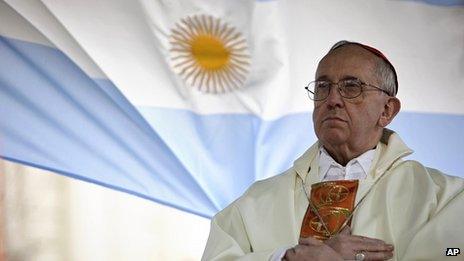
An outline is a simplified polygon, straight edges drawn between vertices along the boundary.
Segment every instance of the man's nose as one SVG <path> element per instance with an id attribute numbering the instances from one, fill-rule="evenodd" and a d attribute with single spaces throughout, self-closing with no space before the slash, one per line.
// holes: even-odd
<path id="1" fill-rule="evenodd" d="M 338 85 L 334 84 L 331 87 L 331 89 L 327 98 L 326 101 L 327 106 L 332 107 L 343 107 L 343 98 L 340 93 Z"/>

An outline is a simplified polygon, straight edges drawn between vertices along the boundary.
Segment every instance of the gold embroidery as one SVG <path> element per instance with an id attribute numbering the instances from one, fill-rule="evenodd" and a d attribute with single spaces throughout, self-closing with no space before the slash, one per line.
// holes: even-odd
<path id="1" fill-rule="evenodd" d="M 356 194 L 358 186 L 358 180 L 341 180 L 339 181 L 333 181 L 317 183 L 312 186 L 310 201 L 310 205 L 305 215 L 302 226 L 300 236 L 303 237 L 312 236 L 321 240 L 325 240 L 337 233 L 340 229 L 349 219 L 353 209 Z"/>

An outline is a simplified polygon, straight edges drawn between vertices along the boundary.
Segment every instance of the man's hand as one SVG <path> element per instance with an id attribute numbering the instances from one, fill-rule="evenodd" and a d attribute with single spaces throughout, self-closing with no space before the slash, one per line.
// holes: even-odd
<path id="1" fill-rule="evenodd" d="M 298 245 L 292 248 L 287 250 L 283 259 L 281 260 L 291 261 L 296 260 L 301 261 L 305 260 L 306 261 L 334 261 L 343 260 L 343 258 L 327 245 L 313 238 L 309 237 L 307 238 L 301 238 Z"/>
<path id="2" fill-rule="evenodd" d="M 366 256 L 364 260 L 387 260 L 393 258 L 393 245 L 390 245 L 381 240 L 372 238 L 365 237 L 361 236 L 351 235 L 351 229 L 347 226 L 336 236 L 329 239 L 323 243 L 327 245 L 334 250 L 344 259 L 349 259 L 354 260 L 357 253 L 362 253 Z"/>

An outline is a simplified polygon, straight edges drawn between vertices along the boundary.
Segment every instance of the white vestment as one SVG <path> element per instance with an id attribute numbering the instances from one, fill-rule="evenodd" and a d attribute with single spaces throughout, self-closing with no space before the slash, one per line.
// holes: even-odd
<path id="1" fill-rule="evenodd" d="M 415 161 L 401 159 L 413 152 L 402 141 L 396 133 L 386 130 L 382 141 L 377 145 L 374 158 L 367 178 L 360 181 L 355 204 L 365 195 L 367 195 L 355 211 L 351 224 L 352 234 L 381 239 L 395 246 L 393 260 L 453 260 L 453 257 L 445 257 L 446 248 L 459 248 L 464 252 L 464 222 L 461 215 L 464 215 L 464 179 L 445 175 L 436 170 L 427 168 Z M 303 191 L 301 179 L 305 180 L 308 191 L 311 185 L 322 180 L 318 172 L 318 159 L 319 145 L 316 143 L 294 162 L 293 167 L 280 175 L 254 183 L 244 195 L 220 212 L 212 220 L 209 238 L 202 260 L 268 260 L 277 249 L 297 245 L 302 221 L 309 203 Z M 454 259 L 463 260 L 464 253 Z"/>

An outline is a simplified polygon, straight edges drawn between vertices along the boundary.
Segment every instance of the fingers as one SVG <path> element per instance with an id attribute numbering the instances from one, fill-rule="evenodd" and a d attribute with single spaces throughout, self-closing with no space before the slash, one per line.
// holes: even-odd
<path id="1" fill-rule="evenodd" d="M 284 256 L 286 259 L 293 260 L 297 257 L 303 254 L 304 251 L 306 246 L 302 245 L 297 245 L 287 250 Z"/>
<path id="2" fill-rule="evenodd" d="M 365 255 L 365 259 L 363 260 L 388 260 L 393 258 L 393 252 L 363 252 Z"/>
<path id="3" fill-rule="evenodd" d="M 378 239 L 361 236 L 351 235 L 349 227 L 343 229 L 340 234 L 323 242 L 311 237 L 305 238 L 300 238 L 299 243 L 301 246 L 314 247 L 325 245 L 329 247 L 339 255 L 346 259 L 350 259 L 354 257 L 356 253 L 363 252 L 366 256 L 366 260 L 387 260 L 393 257 L 393 252 L 394 248 L 393 245 L 388 244 L 382 240 Z M 301 248 L 299 247 L 294 250 L 298 251 Z"/>
<path id="4" fill-rule="evenodd" d="M 371 252 L 384 251 L 393 251 L 394 249 L 393 245 L 388 244 L 380 239 L 376 239 L 367 237 L 359 236 L 352 236 L 353 240 L 357 243 L 357 247 L 355 247 L 360 249 L 358 250 L 363 250 Z"/>
<path id="5" fill-rule="evenodd" d="M 357 253 L 364 253 L 370 257 L 366 259 L 373 258 L 370 260 L 385 260 L 393 256 L 393 246 L 388 244 L 383 241 L 379 239 L 372 238 L 361 236 L 346 234 L 344 234 L 348 232 L 348 229 L 325 241 L 324 243 L 345 259 L 351 259 L 355 257 Z"/>
<path id="6" fill-rule="evenodd" d="M 360 248 L 356 252 L 362 251 L 365 255 L 365 260 L 388 260 L 392 258 L 393 254 L 394 246 L 383 241 L 379 239 L 372 238 L 361 236 L 351 236 L 356 242 L 357 240 L 356 248 Z"/>
<path id="7" fill-rule="evenodd" d="M 327 260 L 334 261 L 343 261 L 342 257 L 329 247 L 317 240 L 314 242 L 313 239 L 305 240 L 301 240 L 307 242 L 312 242 L 316 243 L 317 241 L 317 245 L 303 245 L 299 244 L 292 248 L 287 250 L 284 256 L 284 259 L 289 261 L 292 260 L 312 260 L 329 261 Z"/>
<path id="8" fill-rule="evenodd" d="M 319 245 L 323 244 L 322 242 L 312 237 L 307 237 L 305 238 L 300 238 L 299 240 L 299 244 L 304 245 Z"/>

